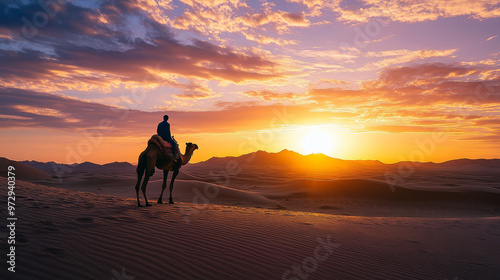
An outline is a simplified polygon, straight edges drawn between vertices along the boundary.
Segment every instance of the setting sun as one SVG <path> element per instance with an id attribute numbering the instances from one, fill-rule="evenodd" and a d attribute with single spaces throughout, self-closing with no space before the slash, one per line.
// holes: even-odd
<path id="1" fill-rule="evenodd" d="M 335 145 L 335 140 L 331 133 L 326 130 L 319 127 L 313 127 L 305 130 L 305 134 L 301 141 L 302 154 L 306 154 L 319 153 L 327 154 L 331 153 Z"/>

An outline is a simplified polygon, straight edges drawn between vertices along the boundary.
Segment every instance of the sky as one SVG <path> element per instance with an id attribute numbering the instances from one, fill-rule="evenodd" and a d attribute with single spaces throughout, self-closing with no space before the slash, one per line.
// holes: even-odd
<path id="1" fill-rule="evenodd" d="M 304 154 L 323 153 L 334 158 L 379 160 L 388 163 L 410 160 L 439 162 L 460 158 L 500 158 L 500 1 L 442 0 L 438 1 L 316 0 L 253 1 L 223 0 L 200 1 L 184 0 L 65 1 L 61 0 L 24 1 L 0 2 L 0 156 L 15 160 L 53 161 L 62 163 L 127 161 L 134 163 L 165 113 L 170 116 L 171 131 L 183 150 L 188 141 L 200 146 L 192 158 L 192 162 L 204 161 L 212 157 L 237 156 L 259 150 L 277 152 L 286 149 Z"/>

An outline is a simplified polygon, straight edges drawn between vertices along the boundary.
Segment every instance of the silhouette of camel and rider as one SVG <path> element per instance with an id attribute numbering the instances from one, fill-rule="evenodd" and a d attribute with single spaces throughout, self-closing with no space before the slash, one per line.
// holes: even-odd
<path id="1" fill-rule="evenodd" d="M 189 162 L 195 150 L 198 149 L 198 145 L 190 142 L 186 143 L 185 153 L 183 154 L 178 151 L 178 145 L 171 135 L 168 115 L 164 115 L 163 121 L 158 124 L 157 130 L 157 134 L 152 136 L 149 140 L 147 148 L 140 154 L 136 171 L 137 173 L 137 182 L 135 187 L 137 198 L 137 206 L 141 206 L 139 199 L 139 189 L 141 189 L 145 200 L 146 206 L 151 206 L 146 197 L 146 190 L 149 179 L 154 173 L 156 168 L 163 170 L 163 181 L 161 193 L 157 203 L 162 204 L 162 197 L 166 187 L 167 178 L 169 171 L 174 171 L 170 183 L 170 192 L 169 203 L 173 204 L 172 192 L 175 179 L 178 174 L 181 167 Z M 141 186 L 141 181 L 144 175 L 144 179 Z"/>

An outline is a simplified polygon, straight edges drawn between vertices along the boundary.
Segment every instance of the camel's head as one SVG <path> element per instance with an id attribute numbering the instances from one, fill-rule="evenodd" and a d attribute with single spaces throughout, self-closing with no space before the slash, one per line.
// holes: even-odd
<path id="1" fill-rule="evenodd" d="M 197 149 L 198 149 L 198 145 L 196 144 L 194 144 L 190 142 L 188 143 L 186 143 L 186 149 L 189 150 L 193 150 L 193 151 Z"/>

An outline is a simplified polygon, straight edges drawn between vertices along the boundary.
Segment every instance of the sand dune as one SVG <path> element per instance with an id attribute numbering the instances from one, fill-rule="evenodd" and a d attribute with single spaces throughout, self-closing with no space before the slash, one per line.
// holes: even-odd
<path id="1" fill-rule="evenodd" d="M 283 193 L 287 193 L 296 196 L 321 197 L 341 197 L 400 200 L 424 200 L 447 199 L 456 199 L 486 201 L 495 201 L 500 202 L 500 190 L 491 189 L 484 189 L 480 192 L 477 188 L 475 191 L 465 188 L 444 189 L 434 188 L 425 189 L 419 188 L 408 188 L 408 184 L 403 187 L 395 185 L 390 185 L 384 181 L 369 179 L 348 179 L 326 180 L 299 179 L 284 184 L 276 185 L 275 189 L 279 190 Z"/>
<path id="2" fill-rule="evenodd" d="M 52 179 L 52 176 L 40 170 L 25 164 L 15 161 L 10 160 L 2 157 L 0 157 L 0 167 L 3 172 L 0 172 L 0 176 L 5 177 L 8 175 L 6 173 L 8 166 L 14 166 L 15 168 L 14 172 L 17 179 L 32 180 L 41 180 Z"/>
<path id="3" fill-rule="evenodd" d="M 262 205 L 272 205 L 274 202 L 259 194 L 230 188 L 214 184 L 204 182 L 196 181 L 176 180 L 175 185 L 175 196 L 178 200 L 190 202 L 194 202 L 199 201 L 200 203 L 231 202 L 236 204 Z M 156 199 L 159 195 L 155 195 L 155 192 L 159 194 L 162 182 L 158 181 L 148 186 L 148 193 L 153 193 L 152 197 Z M 166 193 L 164 198 L 168 198 L 168 193 Z"/>
<path id="4" fill-rule="evenodd" d="M 398 186 L 393 189 L 386 183 L 374 180 L 352 179 L 326 180 L 304 179 L 299 179 L 297 180 L 293 180 L 284 184 L 276 185 L 276 189 L 280 190 L 293 196 L 324 197 L 326 196 L 331 197 L 359 197 L 382 198 L 389 198 L 401 190 Z"/>
<path id="5" fill-rule="evenodd" d="M 378 218 L 335 216 L 312 213 L 211 205 L 202 208 L 192 203 L 163 204 L 145 208 L 136 208 L 134 199 L 80 192 L 36 185 L 19 181 L 17 190 L 19 199 L 18 216 L 21 220 L 17 229 L 17 271 L 15 275 L 1 270 L 1 279 L 45 280 L 56 279 L 150 279 L 299 279 L 292 267 L 299 267 L 301 276 L 311 279 L 495 279 L 500 273 L 498 250 L 500 246 L 500 218 L 451 219 L 421 218 Z M 6 250 L 5 237 L 0 244 L 2 253 Z M 5 200 L 5 193 L 0 193 L 0 199 Z M 1 260 L 5 263 L 5 253 Z"/>
<path id="6" fill-rule="evenodd" d="M 30 181 L 51 185 L 57 188 L 24 182 L 18 177 L 16 214 L 19 219 L 16 231 L 17 273 L 13 276 L 4 270 L 0 272 L 1 279 L 76 279 L 247 279 L 495 279 L 500 273 L 498 255 L 500 244 L 500 202 L 495 175 L 490 171 L 447 171 L 419 169 L 400 186 L 388 187 L 378 162 L 353 162 L 353 170 L 313 173 L 284 166 L 251 164 L 242 165 L 240 172 L 228 174 L 227 159 L 220 159 L 211 162 L 184 166 L 179 175 L 173 193 L 176 204 L 155 204 L 162 187 L 162 172 L 157 172 L 148 184 L 147 195 L 152 207 L 136 208 L 135 189 L 136 177 L 133 166 L 123 163 L 100 165 L 86 163 L 76 166 L 62 176 L 53 179 L 51 164 L 30 163 L 47 169 L 47 173 L 19 163 L 19 174 L 29 174 Z M 6 236 L 0 233 L 0 251 L 7 251 Z M 259 160 L 263 163 L 271 157 L 263 153 Z M 470 161 L 452 162 L 454 168 Z M 356 171 L 355 166 L 376 168 Z M 6 201 L 6 193 L 0 193 L 0 199 Z M 163 198 L 168 202 L 168 186 Z M 5 207 L 0 212 L 5 221 Z M 3 180 L 0 185 L 5 189 L 7 183 Z M 486 162 L 492 167 L 496 162 Z"/>
<path id="7" fill-rule="evenodd" d="M 203 204 L 240 205 L 273 209 L 283 209 L 321 213 L 335 215 L 346 215 L 378 217 L 396 216 L 401 217 L 488 217 L 500 215 L 500 187 L 493 171 L 445 171 L 430 168 L 436 164 L 424 163 L 399 185 L 389 186 L 385 180 L 384 169 L 380 169 L 381 163 L 369 161 L 355 161 L 349 165 L 368 167 L 360 171 L 352 170 L 341 173 L 321 172 L 317 173 L 305 172 L 284 166 L 276 165 L 291 156 L 295 160 L 300 159 L 300 155 L 288 151 L 276 154 L 256 153 L 255 159 L 258 164 L 243 164 L 250 155 L 233 158 L 223 158 L 197 164 L 190 164 L 182 168 L 177 180 L 173 193 L 174 201 L 190 203 L 195 202 Z M 62 180 L 37 180 L 38 183 L 70 189 L 109 195 L 116 195 L 129 198 L 135 198 L 136 175 L 132 165 L 124 163 L 97 165 L 90 163 L 84 163 L 72 168 L 72 172 L 63 175 Z M 161 191 L 162 172 L 156 172 L 148 184 L 147 195 L 150 202 L 155 203 Z M 485 165 L 487 169 L 495 166 L 496 160 L 483 161 L 477 160 L 459 160 L 442 164 L 448 168 L 473 164 L 477 166 Z M 228 166 L 235 160 L 243 161 L 237 172 L 228 173 Z M 50 170 L 52 164 L 28 162 Z M 394 173 L 398 172 L 397 165 L 390 165 L 388 170 Z M 168 188 L 164 196 L 164 201 L 168 201 Z M 332 159 L 332 162 L 341 163 L 346 162 Z M 261 165 L 267 161 L 275 165 Z M 370 166 L 378 166 L 369 172 Z M 321 160 L 329 160 L 323 156 Z"/>
<path id="8" fill-rule="evenodd" d="M 176 179 L 173 195 L 175 201 L 188 202 L 218 204 L 216 203 L 243 205 L 260 206 L 273 205 L 274 202 L 259 194 L 225 187 L 214 184 L 199 181 L 187 180 L 180 180 Z M 128 179 L 126 187 L 104 187 L 95 192 L 95 187 L 87 189 L 99 194 L 116 195 L 123 197 L 136 198 L 135 185 L 136 180 Z M 147 192 L 146 194 L 150 202 L 156 202 L 161 192 L 163 180 L 156 180 L 148 183 Z M 168 183 L 163 198 L 165 202 L 168 202 L 169 194 L 169 187 Z M 143 195 L 141 190 L 140 195 L 141 200 L 143 201 Z M 78 189 L 85 190 L 83 187 Z"/>

